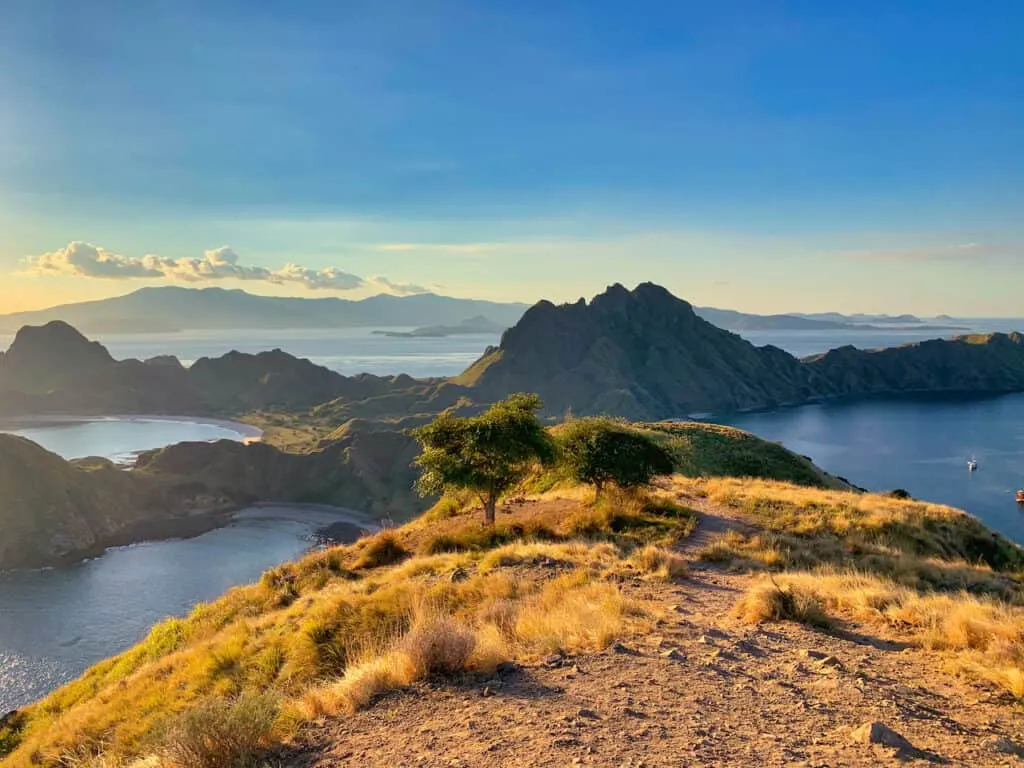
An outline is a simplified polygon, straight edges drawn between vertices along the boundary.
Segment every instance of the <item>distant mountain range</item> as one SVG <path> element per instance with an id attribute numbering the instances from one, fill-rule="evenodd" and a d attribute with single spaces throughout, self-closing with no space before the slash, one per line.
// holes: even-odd
<path id="1" fill-rule="evenodd" d="M 545 401 L 549 415 L 606 413 L 647 420 L 803 403 L 827 398 L 925 392 L 1024 392 L 1024 337 L 1020 334 L 977 334 L 869 351 L 847 346 L 802 361 L 773 346 L 758 346 L 701 318 L 690 304 L 647 282 L 632 291 L 616 284 L 595 299 L 557 306 L 544 300 L 535 305 L 464 373 L 452 379 L 415 380 L 408 376 L 344 376 L 276 349 L 254 355 L 232 352 L 217 358 L 202 358 L 187 368 L 172 357 L 118 361 L 65 322 L 53 321 L 43 326 L 21 328 L 7 352 L 0 354 L 0 414 L 66 413 L 149 413 L 233 415 L 262 411 L 306 412 L 335 427 L 351 419 L 398 420 L 431 414 L 454 405 L 476 408 L 518 391 L 538 392 Z"/>
<path id="2" fill-rule="evenodd" d="M 946 316 L 927 322 L 912 315 L 868 315 L 864 314 L 844 315 L 838 313 L 757 315 L 728 310 L 703 307 L 693 307 L 697 315 L 719 327 L 736 332 L 769 330 L 804 331 L 829 330 L 845 331 L 884 330 L 957 331 L 968 330 L 965 326 L 955 324 L 954 320 Z"/>
<path id="3" fill-rule="evenodd" d="M 62 321 L 87 334 L 254 329 L 272 330 L 314 328 L 455 326 L 469 318 L 482 315 L 503 327 L 512 326 L 529 305 L 462 299 L 428 294 L 400 297 L 381 295 L 360 300 L 332 298 L 272 297 L 219 288 L 194 289 L 172 286 L 143 288 L 124 296 L 0 316 L 0 331 L 13 332 L 25 325 L 41 325 L 54 320 Z"/>
<path id="4" fill-rule="evenodd" d="M 26 325 L 41 325 L 58 319 L 87 334 L 148 333 L 202 330 L 344 328 L 370 327 L 375 328 L 415 327 L 414 336 L 427 337 L 463 332 L 467 324 L 496 333 L 517 323 L 529 306 L 525 304 L 463 299 L 429 294 L 401 297 L 382 295 L 360 300 L 333 298 L 273 297 L 254 295 L 241 290 L 165 286 L 143 288 L 123 296 L 0 316 L 0 332 L 12 333 Z M 835 313 L 759 315 L 719 309 L 695 307 L 696 314 L 719 327 L 738 332 L 760 330 L 882 330 L 911 327 L 917 330 L 954 331 L 963 329 L 946 316 L 927 323 L 911 315 L 843 315 Z"/>

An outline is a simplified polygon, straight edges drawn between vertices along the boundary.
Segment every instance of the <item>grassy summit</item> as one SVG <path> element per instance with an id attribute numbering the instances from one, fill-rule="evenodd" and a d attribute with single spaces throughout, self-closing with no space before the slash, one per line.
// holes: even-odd
<path id="1" fill-rule="evenodd" d="M 852 491 L 805 460 L 737 430 L 702 424 L 655 424 L 640 428 L 671 447 L 682 471 L 647 491 L 606 493 L 595 503 L 593 493 L 544 474 L 526 480 L 534 494 L 512 494 L 499 508 L 495 527 L 482 527 L 477 506 L 465 498 L 446 497 L 431 511 L 406 525 L 346 546 L 321 551 L 267 572 L 259 583 L 234 589 L 219 599 L 156 626 L 141 644 L 90 669 L 80 678 L 0 725 L 0 752 L 5 766 L 124 765 L 149 756 L 165 766 L 239 765 L 284 741 L 302 739 L 307 725 L 375 706 L 381 694 L 430 677 L 491 676 L 505 663 L 537 664 L 552 654 L 590 654 L 621 640 L 633 642 L 656 633 L 668 610 L 656 585 L 669 584 L 686 593 L 690 568 L 724 569 L 742 579 L 748 590 L 734 608 L 737 622 L 797 619 L 819 626 L 878 626 L 909 644 L 933 650 L 943 665 L 971 678 L 989 680 L 1014 696 L 1024 697 L 1024 595 L 1024 551 L 956 509 Z M 695 550 L 689 538 L 699 525 L 697 540 L 714 528 L 701 522 L 724 517 L 736 520 Z M 729 477 L 729 473 L 768 476 L 771 480 Z"/>

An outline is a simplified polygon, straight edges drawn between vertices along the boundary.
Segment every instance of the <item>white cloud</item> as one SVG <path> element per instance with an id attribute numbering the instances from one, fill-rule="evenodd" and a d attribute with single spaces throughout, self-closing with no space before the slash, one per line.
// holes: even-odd
<path id="1" fill-rule="evenodd" d="M 372 286 L 400 295 L 424 293 L 427 289 L 415 284 L 394 282 L 383 277 L 364 278 L 335 267 L 316 269 L 292 263 L 276 270 L 240 263 L 239 255 L 227 246 L 205 251 L 201 258 L 170 258 L 154 255 L 128 257 L 112 253 L 100 247 L 78 241 L 56 251 L 28 258 L 26 274 L 48 276 L 68 276 L 97 279 L 162 279 L 193 283 L 212 282 L 224 280 L 258 281 L 278 285 L 300 285 L 311 290 L 330 290 L 347 291 Z"/>
<path id="2" fill-rule="evenodd" d="M 163 265 L 159 257 L 148 255 L 138 259 L 125 257 L 107 252 L 102 248 L 83 242 L 72 242 L 66 248 L 29 259 L 29 272 L 53 275 L 58 274 L 110 279 L 141 278 L 158 278 L 163 276 Z"/>
<path id="3" fill-rule="evenodd" d="M 269 281 L 280 284 L 293 283 L 299 283 L 312 290 L 322 289 L 345 290 L 352 290 L 362 287 L 367 283 L 364 279 L 358 276 L 333 267 L 317 270 L 300 266 L 290 262 L 283 268 L 270 274 Z"/>
<path id="4" fill-rule="evenodd" d="M 384 277 L 378 276 L 370 278 L 370 282 L 380 286 L 388 292 L 401 295 L 405 295 L 429 293 L 431 289 L 416 284 L 408 283 L 396 283 Z"/>

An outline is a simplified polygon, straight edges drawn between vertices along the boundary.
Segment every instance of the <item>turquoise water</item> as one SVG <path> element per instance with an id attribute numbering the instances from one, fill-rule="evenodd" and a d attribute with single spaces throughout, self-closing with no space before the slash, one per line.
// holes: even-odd
<path id="1" fill-rule="evenodd" d="M 918 498 L 948 504 L 968 511 L 1017 542 L 1024 543 L 1024 507 L 1015 503 L 1014 492 L 1024 486 L 1024 393 L 998 397 L 952 398 L 947 397 L 875 399 L 857 402 L 816 405 L 715 418 L 768 439 L 782 442 L 787 448 L 811 457 L 819 466 L 870 490 L 883 491 L 902 488 Z M 979 463 L 978 471 L 969 473 L 966 462 L 973 456 Z"/>

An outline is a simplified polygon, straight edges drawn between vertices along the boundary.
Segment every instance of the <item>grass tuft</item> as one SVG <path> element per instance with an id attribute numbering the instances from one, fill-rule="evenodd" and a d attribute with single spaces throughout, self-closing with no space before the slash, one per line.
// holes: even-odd
<path id="1" fill-rule="evenodd" d="M 360 555 L 353 566 L 353 570 L 363 570 L 393 565 L 406 559 L 410 554 L 400 541 L 393 530 L 385 530 L 365 540 L 365 544 L 361 542 Z"/>
<path id="2" fill-rule="evenodd" d="M 233 700 L 215 700 L 185 711 L 171 722 L 160 753 L 161 761 L 166 768 L 249 768 L 256 765 L 262 751 L 272 745 L 279 709 L 277 698 L 268 694 L 245 694 Z"/>
<path id="3" fill-rule="evenodd" d="M 831 626 L 831 621 L 824 612 L 820 603 L 813 594 L 801 589 L 795 589 L 791 586 L 781 586 L 773 581 L 763 580 L 751 587 L 736 604 L 733 612 L 735 616 L 746 623 L 753 624 L 765 622 L 792 621 L 824 628 Z"/>

